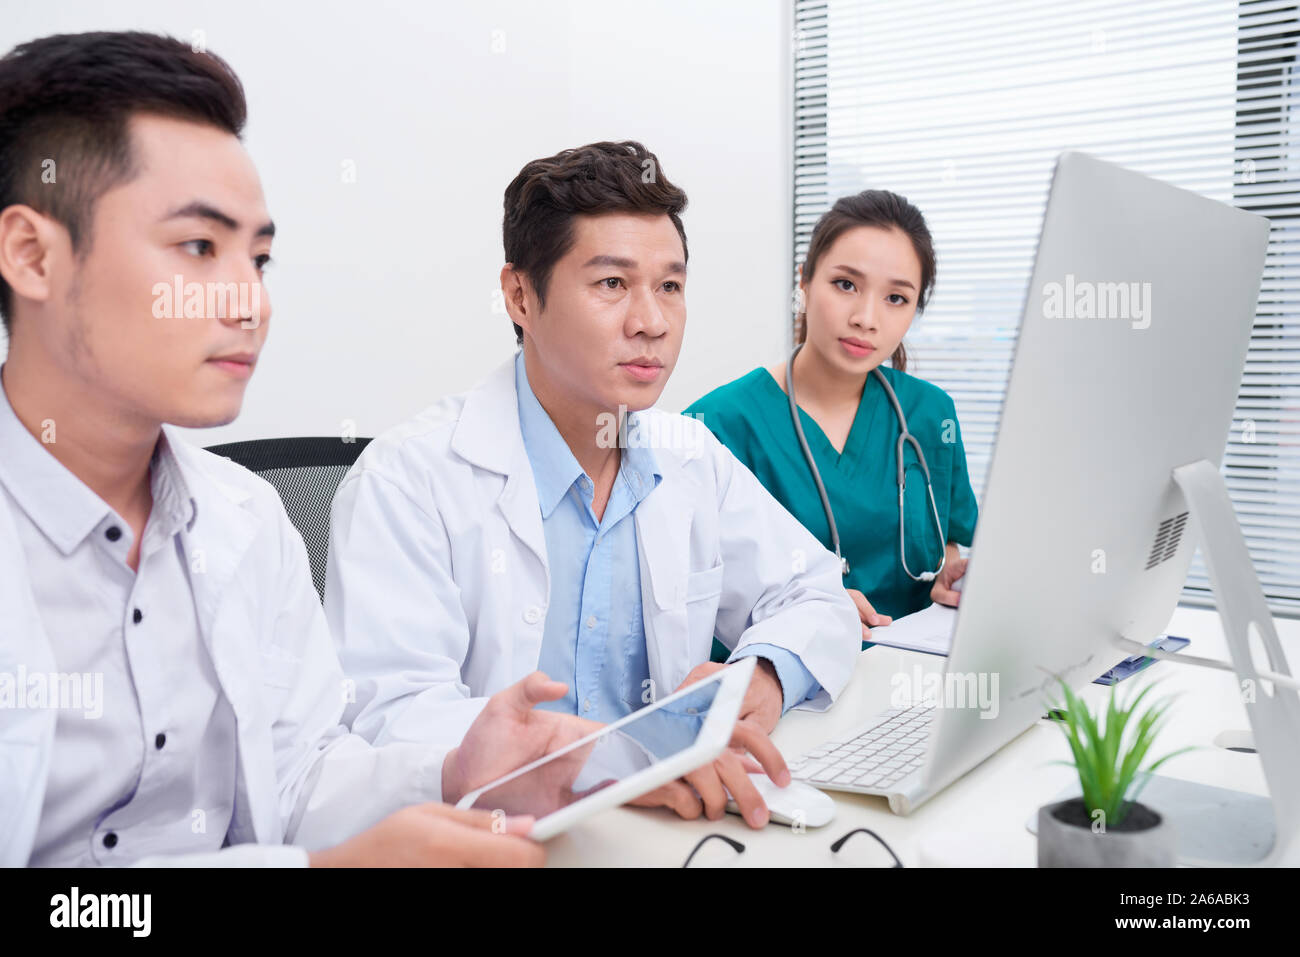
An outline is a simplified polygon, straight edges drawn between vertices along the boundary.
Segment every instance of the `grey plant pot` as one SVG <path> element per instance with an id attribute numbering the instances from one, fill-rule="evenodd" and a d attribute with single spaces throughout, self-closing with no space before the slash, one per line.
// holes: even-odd
<path id="1" fill-rule="evenodd" d="M 1175 865 L 1177 844 L 1175 832 L 1170 822 L 1155 811 L 1140 804 L 1135 804 L 1129 815 L 1145 814 L 1154 818 L 1154 824 L 1141 829 L 1125 830 L 1108 829 L 1103 833 L 1096 833 L 1090 827 L 1071 822 L 1071 811 L 1078 813 L 1083 803 L 1080 797 L 1040 807 L 1038 814 L 1038 867 L 1171 867 Z"/>

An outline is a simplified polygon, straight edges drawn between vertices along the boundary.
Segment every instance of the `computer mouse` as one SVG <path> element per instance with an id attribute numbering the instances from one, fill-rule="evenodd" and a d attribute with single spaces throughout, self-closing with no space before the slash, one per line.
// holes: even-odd
<path id="1" fill-rule="evenodd" d="M 779 787 L 765 773 L 756 772 L 748 774 L 769 810 L 771 823 L 793 826 L 798 822 L 807 827 L 820 827 L 831 822 L 835 815 L 834 802 L 827 794 L 803 782 L 793 781 L 786 788 Z M 734 800 L 729 800 L 725 811 L 739 815 L 740 811 Z"/>

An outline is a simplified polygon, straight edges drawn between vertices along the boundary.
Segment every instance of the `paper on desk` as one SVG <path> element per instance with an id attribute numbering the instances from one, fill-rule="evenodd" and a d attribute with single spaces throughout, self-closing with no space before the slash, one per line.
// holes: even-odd
<path id="1" fill-rule="evenodd" d="M 871 641 L 878 644 L 944 656 L 949 652 L 956 619 L 957 608 L 935 603 L 921 611 L 896 619 L 888 626 L 871 628 Z"/>

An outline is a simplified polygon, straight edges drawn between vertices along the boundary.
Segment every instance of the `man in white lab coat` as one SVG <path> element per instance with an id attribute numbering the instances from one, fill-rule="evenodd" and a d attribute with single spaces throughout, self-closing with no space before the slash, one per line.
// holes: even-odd
<path id="1" fill-rule="evenodd" d="M 0 312 L 10 339 L 0 389 L 0 866 L 156 863 L 221 864 L 538 864 L 543 851 L 522 835 L 530 824 L 440 805 L 587 730 L 589 723 L 532 707 L 566 691 L 536 672 L 498 693 L 462 742 L 375 747 L 342 726 L 347 685 L 309 576 L 305 549 L 270 485 L 234 464 L 188 445 L 167 425 L 210 426 L 233 420 L 267 334 L 270 306 L 261 282 L 274 234 L 256 171 L 239 139 L 246 108 L 240 83 L 223 60 L 171 39 L 137 32 L 47 37 L 20 46 L 0 60 Z M 224 307 L 171 301 L 173 282 L 230 292 Z"/>
<path id="2" fill-rule="evenodd" d="M 641 143 L 598 143 L 528 163 L 505 192 L 503 295 L 522 350 L 470 393 L 447 398 L 372 442 L 342 483 L 334 501 L 325 606 L 348 673 L 359 682 L 352 729 L 377 742 L 434 740 L 459 733 L 443 716 L 457 707 L 464 728 L 489 696 L 537 668 L 569 685 L 569 693 L 545 706 L 604 721 L 616 719 L 725 664 L 709 663 L 715 634 L 729 652 L 728 663 L 752 654 L 760 660 L 741 716 L 767 733 L 789 707 L 825 709 L 845 686 L 860 648 L 860 624 L 841 580 L 839 564 L 698 421 L 652 409 L 676 363 L 686 322 L 686 238 L 680 215 L 687 199 Z M 755 765 L 731 752 L 682 781 L 673 804 L 681 813 L 722 815 L 729 791 L 752 826 L 766 824 L 767 810 L 747 774 Z M 736 316 L 736 335 L 748 334 Z"/>

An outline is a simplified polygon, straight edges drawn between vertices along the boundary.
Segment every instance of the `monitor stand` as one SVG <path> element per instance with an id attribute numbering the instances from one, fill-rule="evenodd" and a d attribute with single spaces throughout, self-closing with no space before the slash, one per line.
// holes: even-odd
<path id="1" fill-rule="evenodd" d="M 1118 644 L 1128 653 L 1230 670 L 1236 673 L 1268 790 L 1266 797 L 1154 775 L 1141 795 L 1169 815 L 1179 833 L 1181 863 L 1205 865 L 1300 865 L 1300 847 L 1295 839 L 1300 828 L 1300 761 L 1296 760 L 1295 743 L 1300 740 L 1300 699 L 1269 610 L 1220 471 L 1210 461 L 1202 460 L 1173 469 L 1173 479 L 1185 496 L 1191 516 L 1199 531 L 1199 540 L 1230 653 L 1231 663 L 1215 662 L 1146 649 L 1139 643 L 1122 638 Z"/>

